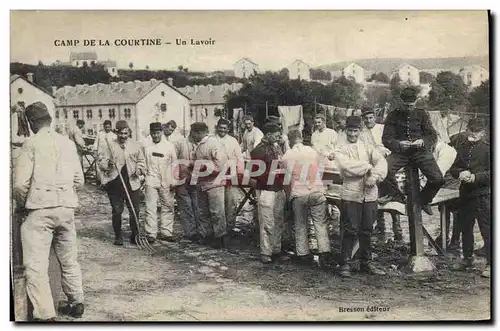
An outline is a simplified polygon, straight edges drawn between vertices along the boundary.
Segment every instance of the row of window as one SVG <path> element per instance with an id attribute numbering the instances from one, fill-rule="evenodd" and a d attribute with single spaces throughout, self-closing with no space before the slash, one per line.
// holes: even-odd
<path id="1" fill-rule="evenodd" d="M 116 118 L 116 112 L 114 108 L 110 108 L 109 110 L 108 108 L 108 116 L 111 120 L 112 119 Z M 123 113 L 125 118 L 131 119 L 131 109 L 129 108 L 124 108 Z M 87 109 L 86 112 L 86 118 L 88 119 L 92 119 L 93 117 L 93 113 L 92 109 Z M 80 114 L 80 110 L 73 110 L 73 118 L 75 119 L 79 119 Z M 167 104 L 163 102 L 160 106 L 160 108 L 162 112 L 166 112 L 167 110 Z M 98 118 L 102 120 L 103 114 L 103 113 L 102 109 L 98 109 L 97 114 Z M 69 118 L 68 117 L 68 110 L 64 109 L 62 110 L 64 118 L 65 119 Z M 60 118 L 60 110 L 56 108 L 55 114 L 55 118 Z M 83 112 L 82 115 L 83 117 Z"/>

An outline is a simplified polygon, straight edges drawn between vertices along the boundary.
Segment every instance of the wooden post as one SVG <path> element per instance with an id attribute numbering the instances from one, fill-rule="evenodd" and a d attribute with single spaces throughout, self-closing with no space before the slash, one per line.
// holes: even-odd
<path id="1" fill-rule="evenodd" d="M 408 192 L 407 207 L 408 219 L 410 236 L 411 252 L 409 267 L 413 272 L 424 272 L 433 271 L 435 268 L 433 264 L 424 254 L 424 245 L 423 241 L 424 237 L 423 231 L 422 214 L 421 204 L 419 200 L 420 190 L 420 184 L 418 168 L 413 165 L 408 165 L 405 170 L 407 179 L 407 194 Z"/>
<path id="2" fill-rule="evenodd" d="M 16 322 L 21 321 L 28 321 L 28 300 L 26 290 L 26 285 L 25 270 L 23 266 L 20 226 L 22 222 L 22 216 L 13 211 L 11 222 L 11 270 L 12 288 L 14 300 L 14 319 Z M 13 209 L 15 205 L 13 201 L 12 205 Z"/>
<path id="3" fill-rule="evenodd" d="M 268 104 L 267 100 L 265 104 L 266 110 L 266 120 L 268 117 Z"/>
<path id="4" fill-rule="evenodd" d="M 317 113 L 316 102 L 316 97 L 314 97 L 314 118 L 315 118 Z"/>

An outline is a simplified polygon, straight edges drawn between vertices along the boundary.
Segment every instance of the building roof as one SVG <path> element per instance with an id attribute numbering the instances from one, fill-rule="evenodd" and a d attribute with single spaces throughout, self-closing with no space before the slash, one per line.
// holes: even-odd
<path id="1" fill-rule="evenodd" d="M 44 88 L 30 81 L 24 77 L 20 75 L 16 74 L 10 76 L 10 84 L 11 84 L 18 79 L 22 79 L 23 80 L 29 84 L 42 91 L 47 94 L 53 98 L 55 98 L 55 96 Z"/>
<path id="2" fill-rule="evenodd" d="M 152 79 L 149 81 L 145 81 L 115 82 L 108 84 L 104 84 L 100 83 L 92 85 L 86 85 L 66 86 L 58 89 L 55 93 L 56 101 L 55 99 L 56 106 L 78 106 L 101 105 L 132 104 L 136 104 L 154 89 L 164 82 L 160 80 Z M 165 83 L 169 87 L 189 100 L 189 97 L 184 94 L 176 88 Z"/>
<path id="3" fill-rule="evenodd" d="M 204 85 L 186 86 L 179 89 L 191 99 L 191 105 L 203 105 L 224 104 L 225 100 L 224 99 L 225 94 L 229 91 L 235 92 L 239 90 L 244 86 L 240 83 L 226 84 L 219 85 Z"/>
<path id="4" fill-rule="evenodd" d="M 117 66 L 117 62 L 112 60 L 108 60 L 104 61 L 99 61 L 96 63 L 104 65 L 106 67 L 115 67 Z"/>
<path id="5" fill-rule="evenodd" d="M 398 71 L 406 67 L 407 66 L 413 67 L 414 68 L 418 70 L 419 69 L 414 66 L 407 63 L 402 63 L 404 64 L 401 64 L 394 68 L 393 71 Z"/>
<path id="6" fill-rule="evenodd" d="M 249 59 L 250 58 L 245 57 L 243 58 L 242 58 L 235 63 L 236 64 L 242 61 L 243 60 L 244 60 L 258 66 L 258 64 Z"/>
<path id="7" fill-rule="evenodd" d="M 303 61 L 299 59 L 295 60 L 295 61 L 291 63 L 289 67 L 293 65 L 298 62 L 303 64 L 310 68 L 311 66 Z"/>
<path id="8" fill-rule="evenodd" d="M 97 60 L 98 58 L 96 52 L 71 52 L 70 55 L 70 62 L 74 61 L 75 60 Z"/>
<path id="9" fill-rule="evenodd" d="M 460 72 L 465 71 L 467 72 L 470 71 L 480 70 L 489 71 L 483 67 L 479 65 L 473 65 L 469 66 L 466 66 L 460 69 Z"/>

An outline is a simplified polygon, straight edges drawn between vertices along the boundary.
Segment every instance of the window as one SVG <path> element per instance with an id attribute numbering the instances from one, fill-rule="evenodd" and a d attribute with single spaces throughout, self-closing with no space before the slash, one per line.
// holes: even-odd
<path id="1" fill-rule="evenodd" d="M 87 131 L 88 135 L 93 135 L 93 129 L 88 129 Z"/>
<path id="2" fill-rule="evenodd" d="M 163 91 L 161 91 L 161 96 L 164 97 L 165 96 L 165 92 Z"/>
<path id="3" fill-rule="evenodd" d="M 80 65 L 79 64 L 79 61 L 76 61 L 76 66 Z"/>
<path id="4" fill-rule="evenodd" d="M 129 108 L 125 108 L 124 111 L 124 117 L 126 118 L 130 118 L 131 116 L 131 109 Z"/>
<path id="5" fill-rule="evenodd" d="M 99 109 L 98 112 L 98 116 L 101 120 L 103 115 L 102 113 L 102 109 Z"/>
<path id="6" fill-rule="evenodd" d="M 115 118 L 115 110 L 114 108 L 110 108 L 109 111 L 109 118 Z"/>
<path id="7" fill-rule="evenodd" d="M 73 116 L 75 119 L 79 119 L 79 111 L 78 110 L 74 110 L 73 112 Z"/>
<path id="8" fill-rule="evenodd" d="M 59 110 L 56 110 L 55 113 L 55 118 L 59 118 Z"/>
<path id="9" fill-rule="evenodd" d="M 94 66 L 95 65 L 95 61 L 91 61 L 91 66 Z"/>
<path id="10" fill-rule="evenodd" d="M 66 120 L 68 117 L 68 111 L 65 109 L 63 109 L 64 117 Z"/>
<path id="11" fill-rule="evenodd" d="M 166 112 L 167 110 L 167 105 L 166 103 L 162 103 L 160 106 L 160 108 L 162 112 Z"/>
<path id="12" fill-rule="evenodd" d="M 91 119 L 92 117 L 92 109 L 88 109 L 87 112 L 86 117 L 87 115 L 87 119 Z"/>

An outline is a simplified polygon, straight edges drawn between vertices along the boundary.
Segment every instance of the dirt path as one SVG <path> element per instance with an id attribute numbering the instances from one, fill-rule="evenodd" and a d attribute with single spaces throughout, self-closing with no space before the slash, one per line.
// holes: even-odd
<path id="1" fill-rule="evenodd" d="M 79 252 L 83 275 L 86 300 L 86 312 L 82 321 L 220 321 L 224 320 L 265 321 L 289 321 L 308 320 L 321 321 L 368 320 L 423 320 L 446 319 L 480 320 L 490 318 L 490 282 L 475 273 L 452 273 L 438 264 L 438 272 L 429 277 L 408 275 L 385 263 L 388 276 L 376 277 L 357 274 L 350 280 L 342 279 L 331 271 L 324 271 L 311 266 L 299 266 L 290 262 L 263 266 L 258 260 L 258 249 L 246 237 L 234 238 L 229 250 L 216 250 L 182 241 L 157 245 L 158 252 L 152 255 L 127 244 L 123 247 L 113 246 L 108 202 L 104 195 L 92 188 L 86 188 L 81 201 L 87 206 L 80 208 L 78 219 Z M 358 309 L 363 311 L 341 312 L 340 308 Z M 93 203 L 89 203 L 90 197 L 98 194 L 102 199 L 92 199 Z M 370 306 L 385 311 L 373 312 Z"/>

